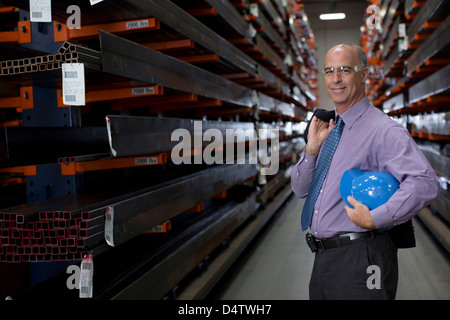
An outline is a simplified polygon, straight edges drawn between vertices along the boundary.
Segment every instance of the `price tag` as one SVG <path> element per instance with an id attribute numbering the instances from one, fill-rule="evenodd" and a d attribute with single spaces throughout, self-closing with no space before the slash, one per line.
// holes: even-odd
<path id="1" fill-rule="evenodd" d="M 30 21 L 33 22 L 52 22 L 51 1 L 52 0 L 30 0 Z"/>
<path id="2" fill-rule="evenodd" d="M 84 64 L 80 63 L 63 63 L 62 66 L 62 77 L 63 81 L 62 85 L 63 89 L 63 103 L 66 105 L 85 105 L 85 89 L 84 68 Z"/>
<path id="3" fill-rule="evenodd" d="M 81 263 L 79 297 L 82 298 L 93 298 L 93 271 L 94 273 L 93 254 L 86 254 L 83 258 Z"/>
<path id="4" fill-rule="evenodd" d="M 94 5 L 103 1 L 104 0 L 90 0 L 91 5 Z"/>
<path id="5" fill-rule="evenodd" d="M 105 218 L 105 239 L 108 245 L 114 247 L 114 206 L 108 206 L 106 207 Z"/>

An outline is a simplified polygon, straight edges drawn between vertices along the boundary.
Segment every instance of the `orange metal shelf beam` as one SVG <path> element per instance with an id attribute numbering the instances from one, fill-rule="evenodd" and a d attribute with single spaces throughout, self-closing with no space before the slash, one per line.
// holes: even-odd
<path id="1" fill-rule="evenodd" d="M 197 9 L 189 9 L 185 11 L 195 17 L 206 17 L 217 16 L 217 12 L 215 8 L 201 8 Z"/>
<path id="2" fill-rule="evenodd" d="M 113 101 L 111 105 L 111 110 L 116 111 L 131 108 L 143 107 L 148 106 L 153 106 L 158 107 L 162 105 L 170 104 L 170 105 L 179 103 L 182 104 L 189 102 L 193 102 L 197 101 L 197 95 L 190 93 L 186 94 L 183 94 L 166 96 L 162 95 L 161 96 L 143 97 L 136 98 L 117 101 Z"/>
<path id="3" fill-rule="evenodd" d="M 175 57 L 178 59 L 183 61 L 187 63 L 195 64 L 204 63 L 215 63 L 220 61 L 219 55 L 217 54 L 203 54 L 201 55 L 195 55 L 181 56 Z"/>
<path id="4" fill-rule="evenodd" d="M 159 225 L 158 225 L 147 231 L 143 232 L 143 234 L 149 234 L 162 233 L 166 233 L 170 231 L 171 229 L 171 222 L 172 221 L 168 220 Z"/>
<path id="5" fill-rule="evenodd" d="M 190 39 L 184 39 L 180 40 L 166 41 L 155 42 L 143 43 L 142 45 L 154 50 L 160 51 L 181 50 L 191 49 L 195 47 L 194 41 Z"/>
<path id="6" fill-rule="evenodd" d="M 156 85 L 150 85 L 146 86 L 142 86 L 122 88 L 118 88 L 106 90 L 98 90 L 85 93 L 85 102 L 90 103 L 102 101 L 116 100 L 127 99 L 135 99 L 143 97 L 156 96 L 163 94 L 163 87 Z M 63 102 L 61 89 L 57 90 L 58 107 L 68 107 Z"/>
<path id="7" fill-rule="evenodd" d="M 70 40 L 96 38 L 100 29 L 101 29 L 110 33 L 117 34 L 128 33 L 140 31 L 147 31 L 159 29 L 160 25 L 159 21 L 154 18 L 146 18 L 148 19 L 143 19 L 128 21 L 123 21 L 100 24 L 82 26 L 80 29 L 70 29 L 64 24 L 57 22 L 53 22 L 54 34 L 54 38 L 55 42 L 68 41 Z"/>
<path id="8" fill-rule="evenodd" d="M 36 172 L 36 168 L 35 164 L 30 166 L 11 167 L 7 168 L 0 168 L 0 173 L 21 173 L 25 175 L 26 176 L 35 176 L 37 171 Z"/>
<path id="9" fill-rule="evenodd" d="M 162 154 L 142 156 L 130 157 L 116 158 L 112 158 L 90 161 L 79 162 L 65 163 L 61 163 L 61 175 L 76 175 L 74 174 L 90 171 L 95 171 L 115 169 L 125 168 L 138 167 L 153 165 L 158 165 L 163 164 L 167 162 L 167 157 L 165 153 Z"/>
<path id="10" fill-rule="evenodd" d="M 19 11 L 19 9 L 13 6 L 8 6 L 6 7 L 1 7 L 0 10 L 0 14 L 5 13 L 14 13 Z"/>
<path id="11" fill-rule="evenodd" d="M 21 44 L 26 43 L 31 43 L 31 22 L 29 21 L 19 21 L 17 25 L 17 31 L 6 31 L 0 32 L 0 43 L 17 43 Z"/>
<path id="12" fill-rule="evenodd" d="M 27 86 L 25 87 L 20 87 L 20 95 L 17 97 L 8 97 L 0 98 L 0 108 L 15 108 L 20 109 L 19 112 L 23 109 L 32 109 L 33 107 L 33 91 L 32 86 Z"/>

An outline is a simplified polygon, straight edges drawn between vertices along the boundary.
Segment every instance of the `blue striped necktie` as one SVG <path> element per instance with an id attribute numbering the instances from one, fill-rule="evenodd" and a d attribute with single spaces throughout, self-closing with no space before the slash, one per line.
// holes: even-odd
<path id="1" fill-rule="evenodd" d="M 307 198 L 304 205 L 301 217 L 302 230 L 305 231 L 310 225 L 313 212 L 316 201 L 324 180 L 330 164 L 340 139 L 341 134 L 344 123 L 341 117 L 338 116 L 337 122 L 334 128 L 330 132 L 323 146 L 314 175 L 312 180 Z"/>

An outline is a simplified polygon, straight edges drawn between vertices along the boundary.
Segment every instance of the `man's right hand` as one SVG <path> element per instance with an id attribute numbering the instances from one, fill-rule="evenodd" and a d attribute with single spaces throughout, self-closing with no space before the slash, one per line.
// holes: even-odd
<path id="1" fill-rule="evenodd" d="M 329 123 L 323 121 L 314 116 L 311 121 L 308 133 L 308 142 L 305 148 L 305 151 L 308 155 L 315 156 L 318 154 L 322 145 L 328 136 L 329 132 L 334 128 L 335 122 L 332 118 Z"/>

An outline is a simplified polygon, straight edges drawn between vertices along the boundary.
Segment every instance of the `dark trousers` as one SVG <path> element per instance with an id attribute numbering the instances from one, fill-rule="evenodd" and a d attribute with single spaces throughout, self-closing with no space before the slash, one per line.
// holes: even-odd
<path id="1" fill-rule="evenodd" d="M 356 300 L 379 299 L 387 300 L 395 298 L 398 280 L 398 268 L 397 251 L 392 242 L 391 238 L 387 232 L 360 239 L 355 240 L 350 244 L 339 247 L 316 252 L 313 269 L 310 281 L 309 290 L 311 300 L 323 300 L 328 299 L 333 300 L 358 299 Z"/>

